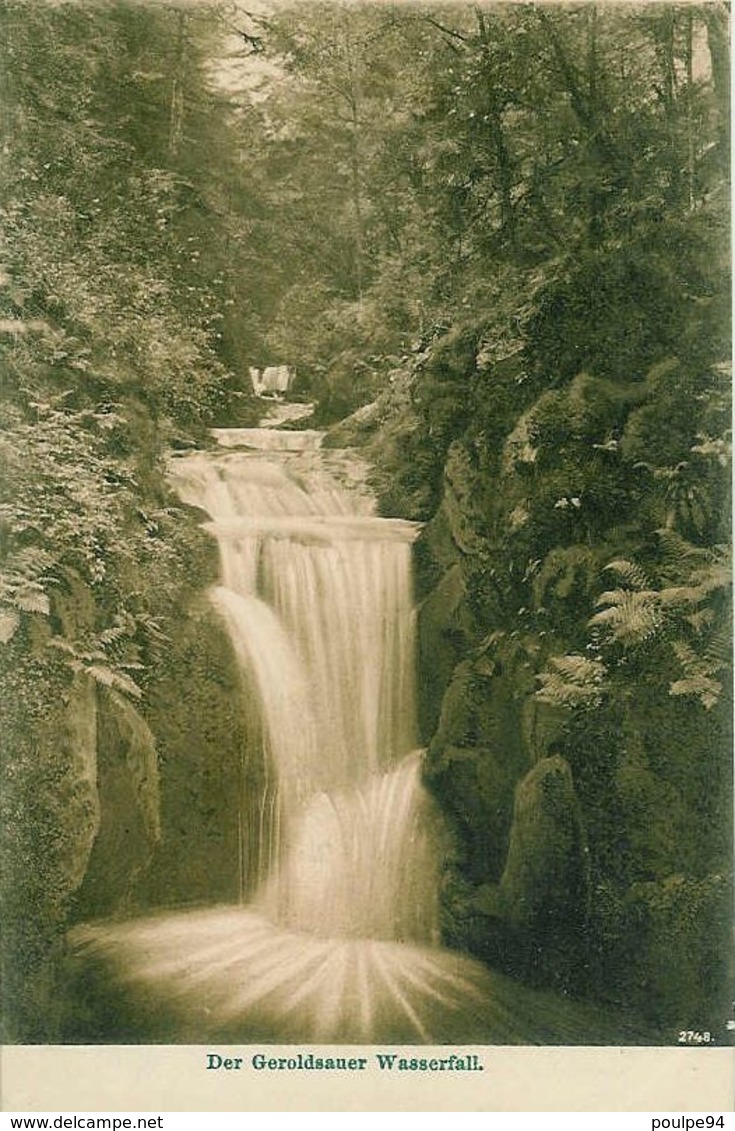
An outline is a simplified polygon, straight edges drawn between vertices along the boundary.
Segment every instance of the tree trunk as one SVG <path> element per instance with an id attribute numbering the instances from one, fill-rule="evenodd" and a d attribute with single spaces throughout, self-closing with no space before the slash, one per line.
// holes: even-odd
<path id="1" fill-rule="evenodd" d="M 183 132 L 184 108 L 184 77 L 186 57 L 186 13 L 180 9 L 178 16 L 177 41 L 171 92 L 169 136 L 169 153 L 175 157 L 180 149 Z"/>
<path id="2" fill-rule="evenodd" d="M 687 162 L 687 186 L 688 208 L 690 212 L 694 207 L 695 187 L 695 148 L 693 106 L 694 89 L 693 62 L 693 40 L 694 20 L 693 13 L 691 9 L 687 14 L 686 21 L 686 74 L 687 78 L 686 93 Z"/>
<path id="3" fill-rule="evenodd" d="M 593 146 L 597 147 L 600 127 L 600 118 L 598 100 L 597 4 L 593 2 L 587 9 L 587 100 Z M 588 229 L 590 242 L 597 246 L 602 240 L 604 232 L 603 216 L 605 207 L 604 197 L 595 183 L 589 185 L 588 194 Z"/>
<path id="4" fill-rule="evenodd" d="M 484 12 L 477 8 L 476 13 L 485 66 L 485 80 L 487 92 L 487 117 L 490 128 L 490 141 L 494 158 L 496 182 L 500 198 L 501 220 L 501 230 L 508 240 L 511 248 L 515 246 L 516 238 L 516 220 L 512 197 L 513 181 L 513 163 L 503 123 L 503 105 L 493 80 L 493 66 L 489 51 L 489 33 Z"/>
<path id="5" fill-rule="evenodd" d="M 723 3 L 703 5 L 700 10 L 706 23 L 708 44 L 712 70 L 712 78 L 718 109 L 718 134 L 723 156 L 723 161 L 727 162 L 729 150 L 730 118 L 730 69 L 728 33 L 729 13 L 728 9 Z"/>
<path id="6" fill-rule="evenodd" d="M 351 126 L 350 145 L 350 161 L 352 205 L 354 225 L 354 284 L 358 302 L 362 304 L 364 281 L 364 239 L 361 182 L 360 138 L 360 90 L 353 52 L 353 46 L 348 22 L 346 22 L 345 33 L 345 49 L 347 68 L 349 113 Z"/>

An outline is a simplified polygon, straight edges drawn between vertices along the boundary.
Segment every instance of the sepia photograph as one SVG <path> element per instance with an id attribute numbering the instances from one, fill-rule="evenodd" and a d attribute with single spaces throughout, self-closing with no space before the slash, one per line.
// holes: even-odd
<path id="1" fill-rule="evenodd" d="M 1 178 L 0 343 L 2 358 L 0 644 L 2 733 L 3 1041 L 6 1046 L 203 1046 L 202 1071 L 247 1067 L 295 1071 L 434 1071 L 472 1078 L 485 1051 L 509 1046 L 712 1050 L 733 1044 L 733 819 L 731 571 L 730 11 L 727 3 L 348 0 L 2 0 L 0 7 Z"/>

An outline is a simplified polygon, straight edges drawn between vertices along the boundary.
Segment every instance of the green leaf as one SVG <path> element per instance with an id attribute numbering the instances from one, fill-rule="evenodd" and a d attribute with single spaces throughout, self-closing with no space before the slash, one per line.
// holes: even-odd
<path id="1" fill-rule="evenodd" d="M 670 686 L 670 695 L 675 696 L 693 696 L 699 699 L 707 711 L 717 704 L 722 690 L 721 683 L 701 673 L 699 673 L 674 682 Z"/>
<path id="2" fill-rule="evenodd" d="M 641 643 L 658 631 L 662 623 L 657 593 L 649 590 L 644 591 L 614 590 L 601 595 L 596 604 L 609 606 L 594 615 L 588 622 L 590 626 L 602 627 L 608 630 L 611 638 L 625 645 Z"/>
<path id="3" fill-rule="evenodd" d="M 643 570 L 635 563 L 631 561 L 623 559 L 619 559 L 608 563 L 604 568 L 609 571 L 617 573 L 627 585 L 637 590 L 649 590 L 651 585 Z"/>
<path id="4" fill-rule="evenodd" d="M 537 700 L 557 706 L 569 708 L 592 707 L 598 706 L 602 702 L 603 692 L 603 681 L 607 670 L 602 661 L 575 654 L 564 655 L 550 658 L 550 670 L 541 673 L 538 678 L 542 686 L 535 694 Z"/>

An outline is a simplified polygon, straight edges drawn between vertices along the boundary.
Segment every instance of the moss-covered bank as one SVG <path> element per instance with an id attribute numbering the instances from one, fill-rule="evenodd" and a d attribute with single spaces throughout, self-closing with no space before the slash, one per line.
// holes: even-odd
<path id="1" fill-rule="evenodd" d="M 511 341 L 497 314 L 436 335 L 394 374 L 392 387 L 371 409 L 335 428 L 333 441 L 362 443 L 375 463 L 374 481 L 384 512 L 425 520 L 417 548 L 420 719 L 428 752 L 426 777 L 455 831 L 455 854 L 444 883 L 446 939 L 522 979 L 636 1011 L 667 1044 L 684 1028 L 706 1029 L 722 1042 L 729 1003 L 727 944 L 731 914 L 731 781 L 729 636 L 728 353 L 724 307 L 726 268 L 717 249 L 717 218 L 701 215 L 688 220 L 712 251 L 706 275 L 690 232 L 674 258 L 660 232 L 655 253 L 621 246 L 602 249 L 539 286 L 537 277 L 516 297 L 523 312 Z M 625 350 L 610 340 L 611 326 L 625 327 Z M 619 280 L 638 278 L 634 292 Z"/>

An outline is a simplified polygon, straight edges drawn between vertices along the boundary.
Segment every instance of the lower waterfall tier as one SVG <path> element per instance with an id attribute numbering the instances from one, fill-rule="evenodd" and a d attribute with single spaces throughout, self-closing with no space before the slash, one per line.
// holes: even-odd
<path id="1" fill-rule="evenodd" d="M 263 911 L 270 920 L 286 928 L 324 938 L 404 941 L 430 944 L 439 942 L 438 902 L 440 850 L 443 842 L 443 828 L 431 799 L 421 783 L 421 757 L 418 752 L 406 757 L 392 771 L 373 775 L 351 789 L 313 793 L 287 828 L 282 855 L 252 905 L 255 911 Z"/>

